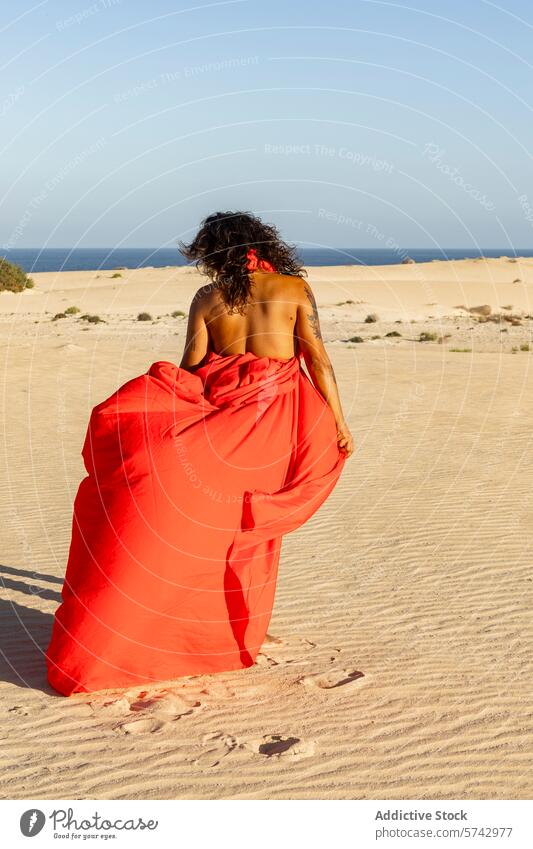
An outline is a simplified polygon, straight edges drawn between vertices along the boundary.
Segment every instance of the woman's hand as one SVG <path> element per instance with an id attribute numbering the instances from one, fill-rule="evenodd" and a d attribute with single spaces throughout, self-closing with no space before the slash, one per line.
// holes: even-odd
<path id="1" fill-rule="evenodd" d="M 353 438 L 347 424 L 344 420 L 343 422 L 337 424 L 337 440 L 339 449 L 343 451 L 347 456 L 351 456 L 354 449 Z"/>

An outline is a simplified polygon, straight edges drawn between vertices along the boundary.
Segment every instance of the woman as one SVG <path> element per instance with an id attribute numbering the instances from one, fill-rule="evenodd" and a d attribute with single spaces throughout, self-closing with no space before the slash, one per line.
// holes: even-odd
<path id="1" fill-rule="evenodd" d="M 159 361 L 93 409 L 82 452 L 87 472 L 76 495 L 67 573 L 46 656 L 50 684 L 64 694 L 138 685 L 188 675 L 251 667 L 264 640 L 272 611 L 282 536 L 303 524 L 330 494 L 354 445 L 344 419 L 333 370 L 322 342 L 315 299 L 291 248 L 281 241 L 275 228 L 246 213 L 217 213 L 207 218 L 192 243 L 181 250 L 213 280 L 193 297 L 182 364 Z M 315 385 L 299 364 L 302 355 Z"/>

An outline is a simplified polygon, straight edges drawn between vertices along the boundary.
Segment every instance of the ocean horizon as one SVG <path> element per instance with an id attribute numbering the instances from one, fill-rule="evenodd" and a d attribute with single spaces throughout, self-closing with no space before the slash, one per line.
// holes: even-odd
<path id="1" fill-rule="evenodd" d="M 28 273 L 69 271 L 112 270 L 120 267 L 129 268 L 184 266 L 188 264 L 176 248 L 101 248 L 25 248 L 0 250 L 0 256 L 4 256 L 7 260 L 20 266 Z M 453 260 L 483 257 L 487 258 L 510 257 L 533 257 L 533 249 L 483 248 L 478 249 L 460 248 L 383 248 L 299 248 L 298 253 L 305 266 L 324 266 L 357 265 L 370 266 L 399 264 L 408 257 L 417 262 L 429 262 L 435 260 Z"/>

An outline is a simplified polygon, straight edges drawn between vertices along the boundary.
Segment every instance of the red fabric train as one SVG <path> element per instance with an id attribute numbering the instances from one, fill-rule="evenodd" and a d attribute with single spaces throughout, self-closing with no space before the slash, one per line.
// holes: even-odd
<path id="1" fill-rule="evenodd" d="M 282 536 L 302 525 L 328 497 L 342 471 L 345 455 L 339 450 L 333 413 L 301 367 L 299 356 L 284 360 L 244 353 L 225 357 L 211 352 L 195 374 L 164 361 L 153 363 L 148 372 L 129 381 L 92 411 L 82 452 L 87 475 L 80 484 L 74 503 L 71 544 L 61 604 L 56 612 L 46 660 L 50 685 L 65 695 L 171 679 L 181 676 L 251 667 L 267 632 L 273 604 Z"/>

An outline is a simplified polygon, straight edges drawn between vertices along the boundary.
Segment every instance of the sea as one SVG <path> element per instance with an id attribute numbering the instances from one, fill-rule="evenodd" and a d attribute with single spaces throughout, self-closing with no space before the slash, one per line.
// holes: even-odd
<path id="1" fill-rule="evenodd" d="M 7 260 L 20 266 L 28 273 L 93 270 L 109 270 L 121 267 L 128 268 L 182 266 L 188 263 L 176 248 L 33 248 L 0 250 L 0 256 L 5 256 Z M 398 264 L 408 257 L 418 262 L 428 262 L 434 260 L 453 260 L 478 257 L 497 258 L 502 256 L 513 257 L 533 257 L 533 249 L 502 248 L 497 249 L 442 248 L 428 249 L 413 248 L 391 249 L 347 248 L 310 248 L 302 247 L 297 250 L 302 263 L 307 266 L 324 266 L 357 265 L 368 266 Z"/>

